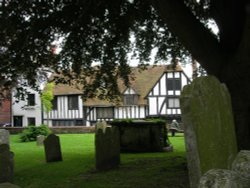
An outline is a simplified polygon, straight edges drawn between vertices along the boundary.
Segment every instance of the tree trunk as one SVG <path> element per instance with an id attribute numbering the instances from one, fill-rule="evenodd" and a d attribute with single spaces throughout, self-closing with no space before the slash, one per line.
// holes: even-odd
<path id="1" fill-rule="evenodd" d="M 231 95 L 234 116 L 236 128 L 236 133 L 238 145 L 238 150 L 250 150 L 250 6 L 248 11 L 247 16 L 243 34 L 242 35 L 241 42 L 235 55 L 230 57 L 229 54 L 229 61 L 223 70 L 221 75 L 221 81 L 226 83 Z"/>
<path id="2" fill-rule="evenodd" d="M 240 150 L 244 149 L 245 150 L 250 150 L 250 128 L 249 130 L 250 124 L 250 102 L 249 104 L 250 98 L 250 83 L 248 78 L 243 78 L 239 77 L 232 81 L 226 83 L 226 84 L 230 92 L 231 96 L 232 105 L 234 116 L 235 125 L 238 148 Z"/>

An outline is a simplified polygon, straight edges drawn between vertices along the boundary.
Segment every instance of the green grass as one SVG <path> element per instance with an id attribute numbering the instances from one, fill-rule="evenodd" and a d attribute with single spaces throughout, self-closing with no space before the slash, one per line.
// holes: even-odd
<path id="1" fill-rule="evenodd" d="M 101 188 L 130 188 L 137 187 L 135 188 L 171 187 L 175 188 L 182 187 L 188 187 L 188 177 L 187 173 L 183 134 L 179 134 L 175 137 L 170 137 L 170 141 L 174 146 L 174 152 L 145 153 L 121 154 L 121 164 L 119 168 L 103 172 L 99 172 L 95 170 L 94 148 L 94 134 L 64 134 L 60 135 L 60 140 L 63 158 L 63 162 L 45 163 L 45 156 L 43 146 L 37 146 L 35 142 L 21 143 L 16 135 L 11 135 L 11 149 L 15 154 L 15 166 L 14 183 L 24 188 L 69 188 L 74 187 Z"/>

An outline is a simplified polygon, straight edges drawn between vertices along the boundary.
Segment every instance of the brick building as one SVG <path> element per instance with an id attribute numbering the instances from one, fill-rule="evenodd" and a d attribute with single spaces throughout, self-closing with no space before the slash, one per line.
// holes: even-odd
<path id="1" fill-rule="evenodd" d="M 11 122 L 12 117 L 11 110 L 12 112 L 11 107 L 12 106 L 10 97 L 7 98 L 3 99 L 0 99 L 0 126 L 2 126 L 6 124 L 10 124 Z"/>

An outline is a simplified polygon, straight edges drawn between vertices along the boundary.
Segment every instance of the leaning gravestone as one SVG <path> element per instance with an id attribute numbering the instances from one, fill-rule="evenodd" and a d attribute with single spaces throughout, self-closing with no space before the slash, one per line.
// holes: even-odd
<path id="1" fill-rule="evenodd" d="M 185 125 L 184 128 L 189 172 L 189 176 L 191 188 L 197 188 L 200 177 L 210 169 L 229 169 L 237 153 L 237 149 L 235 132 L 232 112 L 230 95 L 225 85 L 221 84 L 215 77 L 211 76 L 201 77 L 194 80 L 192 84 L 185 86 L 180 98 L 182 114 L 182 119 Z"/>
<path id="2" fill-rule="evenodd" d="M 8 144 L 9 146 L 9 131 L 4 129 L 0 129 L 0 144 Z"/>
<path id="3" fill-rule="evenodd" d="M 10 151 L 9 146 L 8 144 L 1 144 L 0 147 L 0 183 L 8 182 L 12 182 L 14 173 L 14 160 L 14 156 L 13 152 Z"/>
<path id="4" fill-rule="evenodd" d="M 95 155 L 96 161 L 96 169 L 99 170 L 105 170 L 115 168 L 119 166 L 120 162 L 120 140 L 119 131 L 117 127 L 113 127 L 104 125 L 102 127 L 99 123 L 99 125 L 96 131 L 95 138 L 95 149 L 96 157 Z"/>
<path id="5" fill-rule="evenodd" d="M 44 145 L 46 158 L 46 162 L 51 162 L 62 161 L 62 157 L 60 143 L 59 137 L 54 134 L 50 134 L 44 141 Z"/>

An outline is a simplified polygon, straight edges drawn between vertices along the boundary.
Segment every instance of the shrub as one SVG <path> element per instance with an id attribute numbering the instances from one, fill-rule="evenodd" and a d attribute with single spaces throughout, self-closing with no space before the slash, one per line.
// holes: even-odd
<path id="1" fill-rule="evenodd" d="M 35 126 L 31 125 L 33 126 L 28 126 L 28 127 L 24 129 L 22 133 L 20 133 L 20 140 L 23 142 L 35 141 L 37 136 L 40 135 L 48 136 L 51 132 L 52 131 L 48 128 L 49 127 L 45 125 Z"/>

